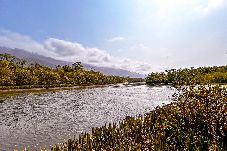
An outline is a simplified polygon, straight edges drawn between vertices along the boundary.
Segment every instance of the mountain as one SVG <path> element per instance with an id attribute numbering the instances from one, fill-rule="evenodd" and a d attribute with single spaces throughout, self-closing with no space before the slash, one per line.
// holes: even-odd
<path id="1" fill-rule="evenodd" d="M 60 66 L 66 65 L 70 65 L 73 63 L 71 62 L 63 61 L 54 59 L 54 58 L 49 57 L 45 57 L 45 56 L 30 52 L 20 49 L 17 48 L 13 49 L 5 47 L 0 47 L 0 52 L 1 54 L 5 53 L 10 54 L 19 58 L 25 60 L 30 64 L 38 63 L 52 68 L 56 66 L 57 65 L 62 65 Z M 126 76 L 128 76 L 136 78 L 143 78 L 144 76 L 145 75 L 133 72 L 131 72 L 126 70 L 113 68 L 107 67 L 100 67 L 88 64 L 82 63 L 83 67 L 88 70 L 92 70 L 99 71 L 107 75 Z"/>
<path id="2" fill-rule="evenodd" d="M 17 48 L 13 49 L 4 47 L 0 47 L 0 52 L 1 54 L 5 53 L 10 54 L 19 58 L 22 59 L 26 60 L 29 64 L 36 63 L 37 63 L 41 64 L 45 66 L 52 67 L 52 68 L 56 66 L 54 65 L 65 65 L 70 64 L 70 62 L 62 61 L 54 59 L 50 57 L 46 57 L 38 54 L 29 52 L 24 50 L 18 49 Z"/>

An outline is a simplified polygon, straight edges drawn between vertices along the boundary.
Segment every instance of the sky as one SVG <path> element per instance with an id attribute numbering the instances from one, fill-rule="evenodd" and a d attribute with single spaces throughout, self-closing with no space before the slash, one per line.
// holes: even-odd
<path id="1" fill-rule="evenodd" d="M 23 49 L 32 52 L 62 60 L 75 62 L 78 61 L 98 66 L 104 66 L 125 69 L 136 72 L 145 74 L 156 71 L 162 71 L 166 69 L 192 67 L 206 66 L 227 65 L 227 0 L 66 0 L 0 0 L 0 46 Z"/>

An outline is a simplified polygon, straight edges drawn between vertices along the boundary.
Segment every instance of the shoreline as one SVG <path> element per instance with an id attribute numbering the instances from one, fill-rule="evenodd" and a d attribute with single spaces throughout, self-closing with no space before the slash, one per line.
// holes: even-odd
<path id="1" fill-rule="evenodd" d="M 43 86 L 43 87 L 25 88 L 14 88 L 4 89 L 0 89 L 0 96 L 1 94 L 14 93 L 31 92 L 49 91 L 60 90 L 70 90 L 75 89 L 75 90 L 77 89 L 98 88 L 102 87 L 115 86 L 113 85 L 117 86 L 117 84 L 125 84 L 123 83 L 117 83 L 113 84 L 99 85 L 90 85 L 74 86 L 65 86 L 47 87 Z M 151 86 L 162 86 L 167 84 L 158 84 L 152 85 L 146 84 L 144 85 Z M 227 84 L 225 83 L 223 83 L 218 85 L 222 86 L 220 87 L 227 88 Z M 172 84 L 168 84 L 166 85 L 170 85 Z M 213 84 L 211 85 L 215 85 L 217 84 Z"/>
<path id="2" fill-rule="evenodd" d="M 32 88 L 23 88 L 19 89 L 21 88 L 9 89 L 0 89 L 0 96 L 1 94 L 14 93 L 30 92 L 50 91 L 57 90 L 62 90 L 81 89 L 94 88 L 107 87 L 112 85 L 114 84 L 110 84 L 106 85 L 96 85 L 80 86 L 70 86 L 66 87 L 68 86 L 60 87 L 47 87 L 37 88 L 39 87 L 35 88 L 36 87 Z"/>
<path id="3" fill-rule="evenodd" d="M 63 90 L 78 89 L 95 88 L 103 87 L 114 86 L 119 86 L 117 85 L 121 84 L 125 85 L 125 83 L 115 83 L 111 84 L 95 85 L 84 85 L 78 86 L 80 85 L 76 86 L 77 85 L 73 86 L 72 85 L 66 86 L 40 86 L 42 85 L 35 87 L 27 88 L 23 88 L 23 86 L 19 86 L 16 88 L 12 88 L 0 89 L 0 96 L 1 94 L 10 93 L 14 93 L 29 92 L 33 92 L 46 91 L 59 90 Z M 130 86 L 130 84 L 133 85 L 146 85 L 145 83 L 141 84 L 140 83 L 142 82 L 137 82 L 133 83 L 129 83 Z M 137 84 L 138 83 L 140 84 Z"/>

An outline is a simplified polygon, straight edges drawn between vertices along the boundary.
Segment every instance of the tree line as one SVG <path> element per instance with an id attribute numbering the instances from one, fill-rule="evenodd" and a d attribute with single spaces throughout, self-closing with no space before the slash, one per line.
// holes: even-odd
<path id="1" fill-rule="evenodd" d="M 167 70 L 164 72 L 153 72 L 149 74 L 146 78 L 146 83 L 149 85 L 161 84 L 165 84 L 182 85 L 198 84 L 217 83 L 227 83 L 227 65 L 223 66 L 221 66 L 205 67 L 194 68 L 176 69 Z"/>
<path id="2" fill-rule="evenodd" d="M 21 88 L 44 87 L 69 86 L 96 85 L 112 84 L 117 83 L 121 83 L 129 81 L 138 82 L 144 80 L 140 78 L 134 78 L 115 76 L 108 75 L 104 75 L 103 73 L 91 70 L 85 70 L 80 62 L 76 62 L 71 65 L 66 65 L 62 66 L 58 65 L 54 68 L 47 67 L 37 63 L 28 65 L 27 61 L 16 57 L 9 54 L 0 54 L 0 88 L 15 88 L 19 87 Z"/>

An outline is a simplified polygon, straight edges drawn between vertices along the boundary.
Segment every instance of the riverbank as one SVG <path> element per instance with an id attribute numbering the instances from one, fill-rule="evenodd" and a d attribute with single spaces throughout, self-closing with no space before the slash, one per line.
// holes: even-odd
<path id="1" fill-rule="evenodd" d="M 63 90 L 80 89 L 92 88 L 103 87 L 113 86 L 117 87 L 121 84 L 127 86 L 134 86 L 145 85 L 145 82 L 135 82 L 133 83 L 116 83 L 112 84 L 96 85 L 83 85 L 79 86 L 67 85 L 52 85 L 48 86 L 42 85 L 32 86 L 28 85 L 22 86 L 0 86 L 0 94 L 6 93 L 10 93 L 31 92 L 41 91 L 58 90 Z"/>
<path id="2" fill-rule="evenodd" d="M 13 88 L 1 89 L 0 90 L 0 94 L 15 93 L 31 92 L 49 91 L 52 90 L 65 90 L 80 89 L 92 88 L 105 87 L 112 85 L 110 84 L 106 85 L 92 85 L 76 86 L 63 86 L 49 87 L 43 86 L 28 88 L 20 87 L 16 87 L 12 89 Z"/>
<path id="3" fill-rule="evenodd" d="M 148 75 L 145 79 L 146 83 L 149 85 L 151 85 L 159 83 L 164 83 L 166 84 L 171 83 L 174 85 L 183 85 L 202 84 L 206 84 L 219 83 L 219 84 L 223 83 L 227 83 L 227 66 L 214 66 L 212 67 L 205 67 L 193 68 L 175 69 L 167 70 L 164 72 L 153 72 Z"/>

